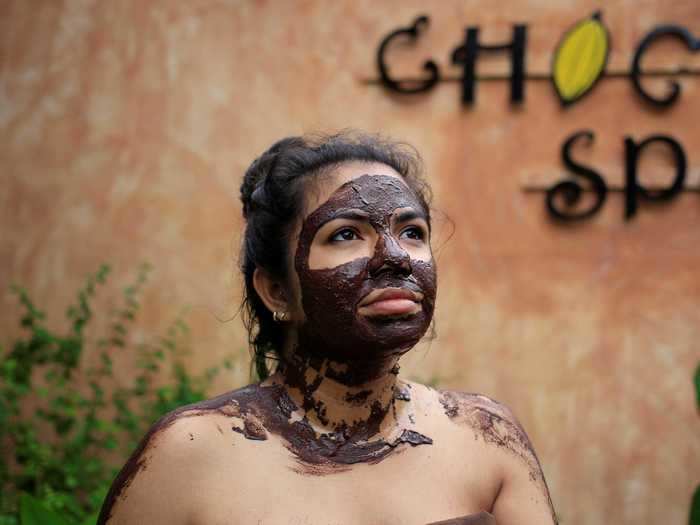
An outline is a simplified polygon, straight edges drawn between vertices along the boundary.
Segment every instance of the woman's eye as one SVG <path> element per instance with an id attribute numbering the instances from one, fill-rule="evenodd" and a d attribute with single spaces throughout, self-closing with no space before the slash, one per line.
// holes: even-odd
<path id="1" fill-rule="evenodd" d="M 425 234 L 422 228 L 417 227 L 413 226 L 405 229 L 400 233 L 400 238 L 406 238 L 414 240 L 425 240 Z"/>
<path id="2" fill-rule="evenodd" d="M 331 236 L 330 241 L 333 242 L 339 242 L 346 241 L 359 240 L 360 238 L 356 231 L 346 228 L 336 232 L 336 233 Z"/>

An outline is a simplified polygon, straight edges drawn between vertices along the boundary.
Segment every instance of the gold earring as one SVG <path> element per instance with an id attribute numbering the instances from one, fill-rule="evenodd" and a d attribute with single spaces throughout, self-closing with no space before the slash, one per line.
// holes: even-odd
<path id="1" fill-rule="evenodd" d="M 287 320 L 287 312 L 280 312 L 274 311 L 273 314 L 273 320 L 276 322 L 282 322 Z"/>

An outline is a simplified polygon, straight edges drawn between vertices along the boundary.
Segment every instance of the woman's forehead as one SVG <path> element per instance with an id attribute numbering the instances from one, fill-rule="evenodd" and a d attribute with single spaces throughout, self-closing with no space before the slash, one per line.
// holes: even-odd
<path id="1" fill-rule="evenodd" d="M 383 163 L 352 161 L 354 162 L 343 163 L 327 173 L 322 175 L 318 178 L 311 191 L 306 192 L 304 219 L 322 205 L 342 186 L 351 181 L 365 175 L 380 175 L 389 176 L 398 179 L 403 186 L 409 191 L 411 191 L 399 173 L 391 167 Z"/>

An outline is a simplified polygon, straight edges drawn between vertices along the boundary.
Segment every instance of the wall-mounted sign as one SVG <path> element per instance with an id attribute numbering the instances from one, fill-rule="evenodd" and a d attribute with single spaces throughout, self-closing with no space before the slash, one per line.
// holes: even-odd
<path id="1" fill-rule="evenodd" d="M 584 188 L 577 179 L 565 179 L 548 188 L 533 186 L 526 186 L 522 189 L 527 192 L 546 192 L 546 207 L 553 218 L 565 221 L 578 221 L 590 218 L 600 210 L 605 202 L 608 192 L 617 192 L 624 193 L 625 203 L 625 219 L 629 220 L 636 215 L 640 202 L 657 203 L 670 201 L 684 191 L 700 191 L 698 188 L 684 188 L 687 169 L 687 157 L 680 143 L 670 136 L 664 135 L 652 135 L 638 142 L 628 135 L 624 139 L 624 161 L 625 183 L 623 187 L 611 187 L 607 185 L 603 176 L 592 167 L 577 162 L 571 154 L 575 145 L 584 139 L 591 145 L 594 140 L 594 133 L 590 130 L 582 130 L 571 135 L 562 146 L 561 153 L 563 163 L 570 171 L 588 182 L 590 187 Z M 666 146 L 674 161 L 676 173 L 672 183 L 666 188 L 642 186 L 639 179 L 638 167 L 641 155 L 646 148 L 654 143 Z M 582 200 L 584 191 L 594 193 L 594 201 L 583 209 L 576 209 Z"/>
<path id="2" fill-rule="evenodd" d="M 675 103 L 682 92 L 678 82 L 670 81 L 667 93 L 663 95 L 652 94 L 643 87 L 640 79 L 646 76 L 700 76 L 700 70 L 687 68 L 641 70 L 642 57 L 654 43 L 663 38 L 673 38 L 681 41 L 691 53 L 700 51 L 700 38 L 695 38 L 688 29 L 677 25 L 659 25 L 650 30 L 639 42 L 633 57 L 629 71 L 606 71 L 610 46 L 609 32 L 603 23 L 601 12 L 596 12 L 591 17 L 578 22 L 564 34 L 555 51 L 550 74 L 536 74 L 527 72 L 525 68 L 528 25 L 514 24 L 512 41 L 500 44 L 481 44 L 479 36 L 480 27 L 476 26 L 466 27 L 465 41 L 453 50 L 451 57 L 452 64 L 461 66 L 463 74 L 459 77 L 442 75 L 436 62 L 430 59 L 422 65 L 428 76 L 421 78 L 394 78 L 390 75 L 387 58 L 390 46 L 398 40 L 407 38 L 411 41 L 416 41 L 429 25 L 429 17 L 424 15 L 417 18 L 412 25 L 400 28 L 390 33 L 381 41 L 377 54 L 378 80 L 368 78 L 367 83 L 380 83 L 389 90 L 399 93 L 418 93 L 430 91 L 440 82 L 462 82 L 462 103 L 474 104 L 476 81 L 511 81 L 511 103 L 522 103 L 525 97 L 525 81 L 551 80 L 557 94 L 564 105 L 571 105 L 592 89 L 600 78 L 628 77 L 639 95 L 653 105 L 666 107 Z M 511 70 L 509 75 L 477 75 L 475 71 L 477 61 L 482 53 L 506 53 L 510 56 Z"/>
<path id="3" fill-rule="evenodd" d="M 451 53 L 451 63 L 461 67 L 461 76 L 444 76 L 435 61 L 427 60 L 423 65 L 426 76 L 414 78 L 396 78 L 391 76 L 387 60 L 389 49 L 397 40 L 404 39 L 415 42 L 428 27 L 429 17 L 420 15 L 411 25 L 394 30 L 382 40 L 377 51 L 377 66 L 380 79 L 367 79 L 365 83 L 378 84 L 395 93 L 412 94 L 428 92 L 441 82 L 461 82 L 461 102 L 472 106 L 475 102 L 477 81 L 510 81 L 510 102 L 518 105 L 525 100 L 525 81 L 550 81 L 563 107 L 570 106 L 592 91 L 601 79 L 627 77 L 638 95 L 653 107 L 663 109 L 679 102 L 682 90 L 678 82 L 671 79 L 665 94 L 651 93 L 643 85 L 641 79 L 646 76 L 700 77 L 700 69 L 685 68 L 641 70 L 642 57 L 654 43 L 665 38 L 679 39 L 692 54 L 700 50 L 700 39 L 680 25 L 660 25 L 653 28 L 639 41 L 633 56 L 629 71 L 607 71 L 607 63 L 611 45 L 609 34 L 600 12 L 580 21 L 564 33 L 554 52 L 550 73 L 528 73 L 526 69 L 527 25 L 521 24 L 513 25 L 511 41 L 495 45 L 481 43 L 478 26 L 466 27 L 464 41 Z M 682 191 L 700 191 L 696 188 L 684 188 L 687 169 L 687 157 L 681 144 L 670 135 L 656 134 L 637 141 L 629 136 L 624 137 L 625 155 L 625 187 L 609 187 L 599 172 L 574 160 L 571 150 L 583 139 L 592 144 L 595 134 L 587 129 L 572 134 L 562 145 L 562 162 L 577 177 L 561 181 L 550 187 L 526 186 L 525 191 L 546 193 L 546 206 L 552 217 L 564 221 L 578 221 L 590 218 L 603 208 L 608 192 L 622 192 L 625 198 L 625 220 L 634 217 L 641 201 L 656 202 L 670 201 Z M 663 188 L 646 188 L 639 183 L 638 166 L 641 152 L 654 143 L 666 146 L 674 162 L 676 174 L 670 186 Z M 510 73 L 506 75 L 476 75 L 476 64 L 480 56 L 486 53 L 504 53 L 510 58 Z M 593 202 L 583 209 L 577 209 L 585 192 L 593 192 Z M 589 183 L 585 188 L 579 183 L 580 177 Z"/>

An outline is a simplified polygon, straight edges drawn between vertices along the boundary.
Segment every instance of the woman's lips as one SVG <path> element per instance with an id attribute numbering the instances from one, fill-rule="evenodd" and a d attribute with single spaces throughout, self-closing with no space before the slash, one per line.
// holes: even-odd
<path id="1" fill-rule="evenodd" d="M 419 312 L 422 308 L 420 303 L 423 298 L 423 294 L 403 288 L 384 288 L 372 291 L 363 298 L 358 305 L 358 312 L 362 315 L 370 317 L 389 316 L 403 316 L 412 315 Z"/>

